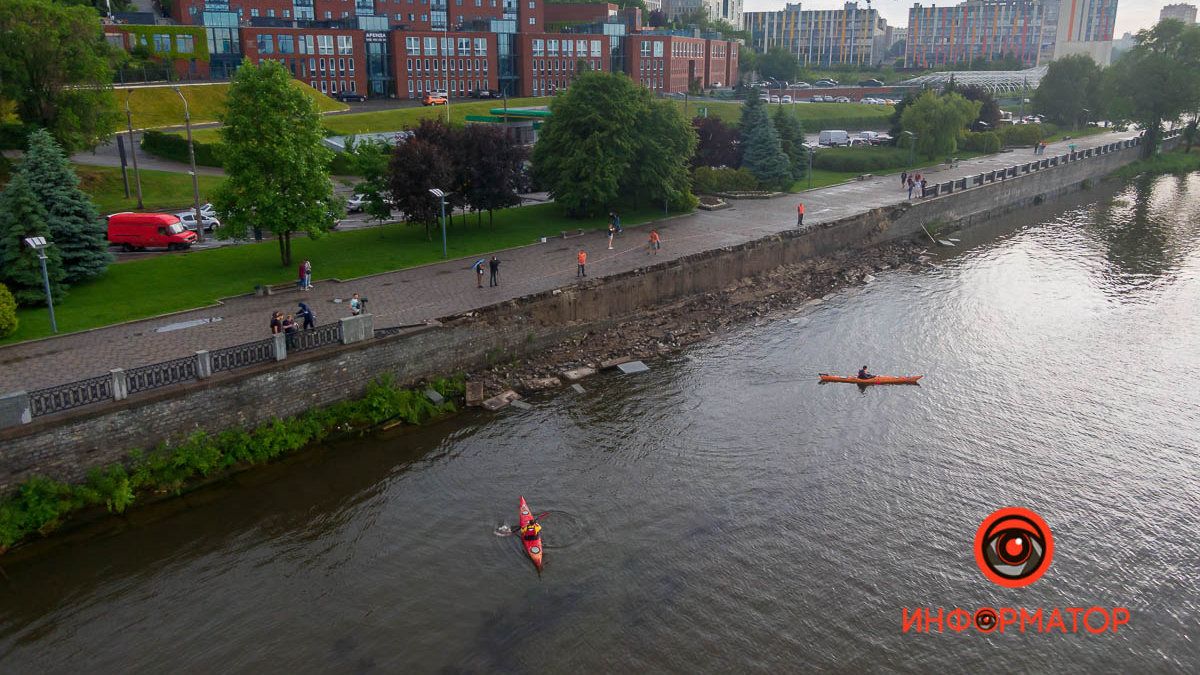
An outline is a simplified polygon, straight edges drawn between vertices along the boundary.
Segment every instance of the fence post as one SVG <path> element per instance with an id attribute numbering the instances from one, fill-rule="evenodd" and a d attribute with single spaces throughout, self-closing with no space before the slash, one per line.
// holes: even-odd
<path id="1" fill-rule="evenodd" d="M 286 359 L 287 354 L 286 334 L 282 333 L 277 333 L 272 336 L 274 341 L 273 348 L 273 354 L 277 362 Z"/>
<path id="2" fill-rule="evenodd" d="M 16 426 L 23 424 L 29 424 L 32 420 L 31 408 L 29 398 L 26 391 L 18 391 L 0 395 L 0 428 L 4 428 Z"/>
<path id="3" fill-rule="evenodd" d="M 126 399 L 128 395 L 128 377 L 123 369 L 118 368 L 110 370 L 112 381 L 112 391 L 113 399 L 118 401 Z"/>
<path id="4" fill-rule="evenodd" d="M 210 377 L 212 373 L 212 361 L 210 352 L 207 350 L 199 350 L 195 352 L 196 362 L 196 377 L 200 380 Z"/>

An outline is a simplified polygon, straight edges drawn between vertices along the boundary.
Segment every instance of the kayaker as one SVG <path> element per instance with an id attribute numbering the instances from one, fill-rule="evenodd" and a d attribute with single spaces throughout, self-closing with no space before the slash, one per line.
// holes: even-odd
<path id="1" fill-rule="evenodd" d="M 876 377 L 868 372 L 868 368 L 865 364 L 857 373 L 857 378 L 867 380 Z"/>
<path id="2" fill-rule="evenodd" d="M 520 529 L 521 534 L 524 539 L 535 540 L 540 536 L 541 526 L 537 521 L 532 521 Z"/>

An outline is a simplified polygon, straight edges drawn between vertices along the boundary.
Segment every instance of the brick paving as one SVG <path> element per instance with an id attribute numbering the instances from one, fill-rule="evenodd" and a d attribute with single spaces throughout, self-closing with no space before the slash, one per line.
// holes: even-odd
<path id="1" fill-rule="evenodd" d="M 307 293 L 295 289 L 268 297 L 240 296 L 216 306 L 0 348 L 0 392 L 34 389 L 102 374 L 115 367 L 129 368 L 268 337 L 271 310 L 294 312 L 299 301 L 306 301 L 315 310 L 320 324 L 348 315 L 348 306 L 332 302 L 357 292 L 366 297 L 377 328 L 410 323 L 461 313 L 498 302 L 575 283 L 577 249 L 587 249 L 590 278 L 626 272 L 652 262 L 645 248 L 649 225 L 626 229 L 609 252 L 601 232 L 498 252 L 502 262 L 499 287 L 478 289 L 470 266 L 479 256 L 464 258 L 342 282 L 321 278 L 321 259 L 314 258 L 315 288 Z M 734 201 L 732 208 L 672 218 L 656 224 L 664 242 L 657 260 L 668 260 L 711 249 L 733 245 L 795 228 L 795 208 L 798 201 L 806 203 L 805 226 L 834 220 L 905 201 L 908 191 L 900 189 L 898 176 L 883 176 L 772 199 Z M 1031 149 L 1018 151 L 964 161 L 952 169 L 943 165 L 923 172 L 933 184 L 1034 160 Z M 1130 133 L 1098 135 L 1073 141 L 1080 150 L 1131 137 Z M 221 320 L 169 332 L 156 332 L 156 328 L 183 321 L 217 317 Z M 1049 145 L 1046 157 L 1068 152 L 1067 141 Z"/>

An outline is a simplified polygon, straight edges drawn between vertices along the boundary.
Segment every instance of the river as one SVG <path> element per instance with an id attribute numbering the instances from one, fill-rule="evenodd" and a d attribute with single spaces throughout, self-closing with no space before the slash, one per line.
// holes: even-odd
<path id="1" fill-rule="evenodd" d="M 565 389 L 532 400 L 534 409 L 464 414 L 434 426 L 343 442 L 63 536 L 33 555 L 9 555 L 0 584 L 0 668 L 5 672 L 641 672 L 948 671 L 1195 672 L 1200 666 L 1200 470 L 1196 455 L 1200 426 L 1200 176 L 1155 178 L 1104 190 L 964 234 L 957 249 L 932 252 L 937 268 L 881 272 L 874 281 L 651 363 L 651 373 L 592 377 L 581 395 Z M 1128 607 L 1130 624 L 1103 634 L 902 633 L 902 608 Z M 983 517 L 1004 506 L 1027 506 L 1045 518 L 1056 548 L 1044 577 L 1023 589 L 1003 588 L 983 578 L 971 546 Z M 545 517 L 546 569 L 539 577 L 512 537 L 495 536 L 496 525 L 515 520 L 518 494 Z M 817 383 L 816 372 L 851 371 L 864 362 L 880 373 L 924 373 L 922 385 L 872 388 Z"/>

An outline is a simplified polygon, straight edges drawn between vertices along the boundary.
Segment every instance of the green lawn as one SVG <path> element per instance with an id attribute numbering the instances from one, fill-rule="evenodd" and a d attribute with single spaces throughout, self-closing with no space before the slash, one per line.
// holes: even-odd
<path id="1" fill-rule="evenodd" d="M 183 105 L 175 91 L 169 86 L 155 87 L 139 87 L 129 88 L 129 100 L 134 128 L 152 128 L 184 124 Z M 180 85 L 180 91 L 187 99 L 192 123 L 214 122 L 223 110 L 229 87 L 228 83 L 198 85 Z M 349 107 L 318 92 L 305 83 L 292 79 L 291 84 L 302 90 L 312 98 L 321 112 L 344 110 Z M 119 88 L 115 91 L 119 109 L 123 114 L 127 91 Z"/>
<path id="2" fill-rule="evenodd" d="M 81 188 L 90 195 L 101 214 L 105 215 L 121 211 L 136 210 L 136 187 L 133 170 L 129 169 L 130 199 L 125 198 L 120 168 L 76 165 L 74 168 L 81 181 Z M 144 210 L 186 209 L 192 202 L 192 191 L 191 178 L 187 174 L 140 169 Z M 200 174 L 198 181 L 202 203 L 209 201 L 209 197 L 224 178 Z"/>
<path id="3" fill-rule="evenodd" d="M 111 266 L 103 278 L 71 288 L 66 298 L 56 300 L 56 316 L 60 331 L 65 333 L 207 305 L 220 298 L 252 291 L 256 284 L 290 282 L 295 276 L 294 265 L 281 266 L 276 241 L 199 251 L 160 255 Z M 432 241 L 426 239 L 423 227 L 398 224 L 332 234 L 317 240 L 300 238 L 293 241 L 293 258 L 312 260 L 317 280 L 335 277 L 343 279 L 441 261 L 441 241 L 436 229 Z M 484 213 L 482 226 L 464 225 L 459 217 L 448 230 L 449 255 L 453 258 L 481 254 L 503 248 L 533 243 L 540 236 L 556 236 L 564 230 L 605 228 L 605 217 L 581 220 L 566 218 L 553 203 L 504 210 L 496 213 L 495 226 L 489 227 Z M 0 343 L 12 343 L 50 335 L 46 309 L 22 309 L 18 311 L 20 326 L 16 333 Z M 632 225 L 663 217 L 660 209 L 625 212 L 622 223 Z M 564 270 L 572 269 L 573 255 L 564 255 Z M 603 246 L 602 238 L 587 239 L 589 247 Z M 473 283 L 464 269 L 461 284 Z"/>
<path id="4" fill-rule="evenodd" d="M 1054 142 L 1064 140 L 1068 138 L 1077 139 L 1086 137 L 1110 132 L 1115 130 L 1111 127 L 1086 126 L 1075 130 L 1067 129 L 1057 130 L 1045 139 L 1046 142 Z"/>

